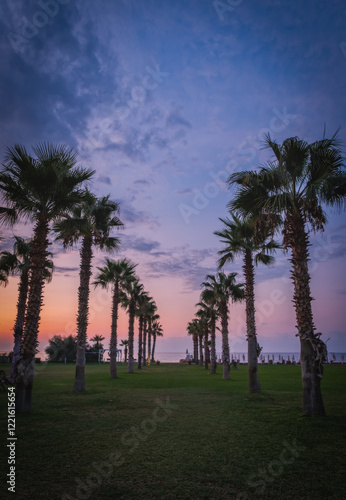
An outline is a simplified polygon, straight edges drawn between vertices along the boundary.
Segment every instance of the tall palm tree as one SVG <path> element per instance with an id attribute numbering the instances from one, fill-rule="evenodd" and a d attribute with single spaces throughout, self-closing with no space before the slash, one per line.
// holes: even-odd
<path id="1" fill-rule="evenodd" d="M 230 355 L 228 335 L 228 304 L 230 297 L 233 303 L 244 299 L 244 293 L 243 284 L 236 284 L 235 279 L 238 274 L 234 272 L 227 275 L 223 272 L 220 272 L 215 275 L 207 275 L 206 280 L 202 285 L 204 288 L 204 296 L 205 300 L 215 300 L 221 319 L 222 347 L 223 369 L 223 379 L 230 379 Z"/>
<path id="2" fill-rule="evenodd" d="M 204 368 L 208 371 L 209 356 L 208 345 L 209 334 L 210 322 L 210 310 L 208 306 L 204 303 L 195 304 L 201 308 L 197 310 L 196 315 L 199 320 L 199 324 L 203 332 L 204 348 Z"/>
<path id="3" fill-rule="evenodd" d="M 20 356 L 16 369 L 16 408 L 18 412 L 27 412 L 31 411 L 32 390 L 34 374 L 34 361 L 37 343 L 38 331 L 43 297 L 45 260 L 49 242 L 48 237 L 51 223 L 58 220 L 63 213 L 82 201 L 85 195 L 81 188 L 81 184 L 91 178 L 94 172 L 89 170 L 76 167 L 77 153 L 63 145 L 54 146 L 48 143 L 42 143 L 32 148 L 36 157 L 29 155 L 24 146 L 18 145 L 7 149 L 4 166 L 0 174 L 0 193 L 7 206 L 0 208 L 0 223 L 8 223 L 13 224 L 20 219 L 31 220 L 34 224 L 34 233 L 30 258 L 31 264 L 27 310 Z"/>
<path id="4" fill-rule="evenodd" d="M 147 362 L 147 339 L 149 323 L 149 317 L 151 313 L 153 298 L 148 296 L 146 303 L 144 307 L 143 318 L 143 327 L 142 348 L 143 362 L 143 366 L 146 366 Z"/>
<path id="5" fill-rule="evenodd" d="M 283 216 L 283 244 L 285 249 L 291 251 L 292 277 L 294 284 L 294 294 L 293 299 L 296 315 L 298 335 L 300 339 L 303 394 L 303 415 L 308 416 L 325 415 L 325 412 L 320 384 L 323 373 L 323 363 L 327 353 L 325 344 L 315 330 L 311 305 L 310 276 L 308 267 L 309 251 L 309 231 L 323 230 L 327 220 L 322 204 L 341 207 L 344 203 L 346 194 L 346 175 L 339 141 L 336 134 L 330 139 L 325 138 L 310 144 L 296 137 L 287 138 L 281 145 L 272 140 L 269 134 L 265 137 L 265 144 L 274 154 L 275 158 L 257 172 L 248 171 L 232 174 L 228 181 L 230 186 L 237 185 L 238 191 L 234 199 L 230 204 L 230 208 L 242 214 L 262 213 L 268 216 L 279 214 Z"/>
<path id="6" fill-rule="evenodd" d="M 134 272 L 136 265 L 126 258 L 121 260 L 116 261 L 106 258 L 104 267 L 98 267 L 99 273 L 94 282 L 95 287 L 100 286 L 107 289 L 110 285 L 113 289 L 112 304 L 112 311 L 111 334 L 109 350 L 110 348 L 110 378 L 117 378 L 117 332 L 118 310 L 120 299 L 119 292 L 124 291 L 128 282 L 135 279 Z"/>
<path id="7" fill-rule="evenodd" d="M 134 373 L 134 325 L 136 310 L 140 296 L 143 291 L 143 286 L 137 278 L 136 280 L 130 282 L 126 285 L 125 292 L 121 294 L 121 303 L 123 307 L 127 308 L 129 316 L 128 346 L 128 373 Z"/>
<path id="8" fill-rule="evenodd" d="M 110 235 L 111 229 L 124 226 L 116 215 L 119 211 L 119 204 L 110 200 L 108 196 L 97 199 L 90 191 L 86 190 L 84 203 L 73 208 L 70 212 L 65 214 L 64 218 L 53 227 L 57 235 L 56 240 L 62 240 L 65 248 L 72 245 L 82 238 L 82 244 L 80 252 L 80 281 L 78 293 L 77 336 L 77 352 L 74 391 L 79 392 L 85 391 L 85 350 L 87 339 L 87 332 L 89 309 L 90 282 L 93 252 L 93 246 L 97 247 L 102 250 L 113 251 L 119 248 L 119 239 Z"/>
<path id="9" fill-rule="evenodd" d="M 210 324 L 210 335 L 211 347 L 210 351 L 211 355 L 211 372 L 212 374 L 216 373 L 217 364 L 216 353 L 216 322 L 218 317 L 217 300 L 215 296 L 203 290 L 201 294 L 201 301 L 197 305 L 206 311 L 209 318 Z"/>
<path id="10" fill-rule="evenodd" d="M 154 300 L 152 299 L 149 301 L 147 314 L 148 326 L 148 332 L 147 330 L 148 336 L 148 359 L 151 358 L 151 349 L 152 331 L 152 327 L 153 321 L 157 320 L 161 317 L 156 313 L 157 309 L 157 306 Z"/>
<path id="11" fill-rule="evenodd" d="M 198 325 L 197 323 L 198 321 L 195 317 L 195 319 L 188 323 L 187 330 L 188 334 L 192 336 L 193 342 L 194 360 L 195 364 L 199 364 L 198 355 Z"/>
<path id="12" fill-rule="evenodd" d="M 142 360 L 143 362 L 143 366 L 145 366 L 144 362 L 145 354 L 145 350 L 143 353 L 143 346 L 145 349 L 145 344 L 143 341 L 143 332 L 144 318 L 146 314 L 150 298 L 147 292 L 143 291 L 143 292 L 139 294 L 136 312 L 136 316 L 138 317 L 139 321 L 138 345 L 138 358 L 137 365 L 138 369 L 142 369 Z"/>
<path id="13" fill-rule="evenodd" d="M 13 247 L 13 253 L 6 251 L 1 252 L 0 257 L 0 272 L 3 272 L 6 277 L 5 287 L 7 283 L 7 278 L 10 274 L 14 275 L 17 274 L 20 276 L 18 290 L 17 312 L 14 327 L 14 344 L 10 375 L 9 380 L 14 384 L 15 366 L 20 356 L 20 351 L 23 333 L 24 324 L 29 283 L 30 257 L 32 239 L 26 240 L 15 235 L 15 241 Z M 52 260 L 46 258 L 45 262 L 44 275 L 45 282 L 48 283 L 52 280 L 52 275 L 54 267 Z M 47 252 L 51 256 L 52 254 Z"/>
<path id="14" fill-rule="evenodd" d="M 219 269 L 223 268 L 226 263 L 234 261 L 235 256 L 239 254 L 243 256 L 244 262 L 243 266 L 245 281 L 246 317 L 248 352 L 249 392 L 260 392 L 261 390 L 258 374 L 258 357 L 261 351 L 257 339 L 255 317 L 255 309 L 254 286 L 255 279 L 254 266 L 260 263 L 267 265 L 274 263 L 274 258 L 270 253 L 281 247 L 278 243 L 274 241 L 265 225 L 258 220 L 256 225 L 256 219 L 248 217 L 241 219 L 232 214 L 232 219 L 220 219 L 224 226 L 224 230 L 214 232 L 226 246 L 223 250 L 219 251 L 220 258 L 218 263 Z"/>
<path id="15" fill-rule="evenodd" d="M 154 363 L 155 361 L 155 353 L 156 341 L 157 337 L 162 337 L 163 335 L 163 331 L 162 326 L 156 319 L 152 324 L 152 330 L 153 342 L 151 356 L 151 362 Z"/>

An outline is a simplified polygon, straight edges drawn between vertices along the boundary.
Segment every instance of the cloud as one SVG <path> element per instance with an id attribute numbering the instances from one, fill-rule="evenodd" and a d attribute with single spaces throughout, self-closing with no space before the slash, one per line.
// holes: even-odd
<path id="1" fill-rule="evenodd" d="M 125 250 L 130 249 L 141 252 L 149 253 L 153 250 L 160 248 L 160 243 L 156 241 L 149 240 L 142 237 L 138 238 L 134 236 L 123 236 L 122 239 L 122 248 Z"/>
<path id="2" fill-rule="evenodd" d="M 176 111 L 172 111 L 169 115 L 166 120 L 166 126 L 169 127 L 181 127 L 192 128 L 192 126 L 190 122 L 184 118 L 182 116 L 180 112 Z"/>
<path id="3" fill-rule="evenodd" d="M 139 179 L 133 182 L 135 183 L 132 184 L 141 185 L 150 185 L 151 183 L 144 179 Z"/>
<path id="4" fill-rule="evenodd" d="M 100 176 L 96 179 L 100 182 L 108 185 L 112 185 L 112 184 L 111 180 L 109 176 Z"/>
<path id="5" fill-rule="evenodd" d="M 149 275 L 156 278 L 168 276 L 173 277 L 178 277 L 182 278 L 185 284 L 185 292 L 200 290 L 200 285 L 204 280 L 206 275 L 215 273 L 215 265 L 210 266 L 207 262 L 209 258 L 215 256 L 215 249 L 211 249 L 195 250 L 188 247 L 182 247 L 180 248 L 172 249 L 168 252 L 160 254 L 160 258 L 147 263 L 146 265 Z"/>
<path id="6" fill-rule="evenodd" d="M 160 227 L 159 218 L 150 214 L 149 212 L 141 210 L 135 208 L 129 203 L 124 200 L 120 200 L 120 207 L 121 219 L 125 225 L 125 226 L 129 224 L 147 225 L 151 228 L 155 228 Z"/>
<path id="7" fill-rule="evenodd" d="M 181 195 L 189 194 L 193 193 L 193 190 L 190 188 L 186 188 L 186 189 L 179 191 L 174 191 L 174 194 Z"/>

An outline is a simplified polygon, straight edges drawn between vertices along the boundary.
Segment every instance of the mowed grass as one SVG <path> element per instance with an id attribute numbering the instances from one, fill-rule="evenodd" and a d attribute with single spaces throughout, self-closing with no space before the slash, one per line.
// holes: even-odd
<path id="1" fill-rule="evenodd" d="M 87 364 L 86 369 L 87 393 L 73 394 L 74 365 L 50 365 L 40 366 L 35 377 L 32 414 L 16 416 L 16 494 L 8 493 L 5 483 L 1 492 L 1 498 L 32 499 L 191 499 L 345 499 L 346 429 L 346 367 L 326 366 L 322 384 L 327 417 L 311 419 L 301 417 L 301 379 L 299 366 L 259 366 L 262 394 L 249 394 L 247 390 L 248 377 L 246 365 L 231 370 L 231 381 L 222 380 L 222 368 L 213 376 L 202 367 L 174 364 L 153 365 L 131 374 L 126 373 L 126 366 L 119 364 L 119 379 L 109 379 L 109 365 Z M 7 395 L 3 391 L 0 395 L 2 448 L 1 467 L 2 480 L 8 472 L 6 443 L 7 431 Z"/>

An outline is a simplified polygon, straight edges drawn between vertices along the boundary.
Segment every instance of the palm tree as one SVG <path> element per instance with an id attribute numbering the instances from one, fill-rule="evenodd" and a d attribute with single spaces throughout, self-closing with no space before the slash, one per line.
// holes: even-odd
<path id="1" fill-rule="evenodd" d="M 145 349 L 145 343 L 143 343 L 143 331 L 144 319 L 147 311 L 149 299 L 150 299 L 147 292 L 144 291 L 138 295 L 138 302 L 136 311 L 136 315 L 139 319 L 139 323 L 138 346 L 138 358 L 137 365 L 138 369 L 142 369 L 142 360 L 143 362 L 143 366 L 145 366 L 144 360 L 145 356 L 145 350 L 143 354 L 143 346 Z"/>
<path id="2" fill-rule="evenodd" d="M 120 346 L 123 347 L 124 347 L 124 360 L 125 364 L 127 362 L 128 346 L 128 339 L 122 339 L 121 342 Z"/>
<path id="3" fill-rule="evenodd" d="M 243 284 L 235 284 L 235 278 L 238 274 L 234 272 L 227 275 L 222 272 L 220 272 L 215 275 L 206 275 L 206 281 L 201 285 L 205 288 L 204 295 L 205 300 L 210 301 L 215 300 L 221 319 L 223 370 L 223 379 L 230 379 L 230 356 L 228 336 L 228 304 L 230 297 L 234 303 L 235 302 L 243 300 L 244 296 Z"/>
<path id="4" fill-rule="evenodd" d="M 199 324 L 201 328 L 203 333 L 204 347 L 204 367 L 207 371 L 208 369 L 209 358 L 208 343 L 209 334 L 210 320 L 210 311 L 206 303 L 201 306 L 201 302 L 195 305 L 202 307 L 196 312 L 196 315 L 199 320 Z"/>
<path id="5" fill-rule="evenodd" d="M 51 222 L 56 221 L 69 209 L 82 201 L 85 195 L 80 188 L 81 184 L 91 178 L 94 172 L 89 170 L 76 167 L 77 153 L 64 145 L 54 146 L 48 143 L 43 143 L 32 148 L 37 158 L 30 156 L 24 146 L 18 145 L 7 149 L 4 167 L 0 175 L 0 192 L 7 207 L 0 207 L 0 222 L 13 224 L 21 219 L 34 221 L 34 233 L 30 258 L 31 264 L 27 311 L 19 360 L 16 369 L 16 407 L 18 412 L 27 412 L 31 411 L 32 390 L 34 374 L 34 361 L 36 350 L 41 308 L 43 299 L 44 277 L 44 272 L 47 248 L 49 243 L 48 238 Z"/>
<path id="6" fill-rule="evenodd" d="M 274 259 L 270 254 L 281 246 L 271 238 L 269 234 L 269 228 L 266 227 L 254 218 L 249 217 L 241 219 L 232 214 L 233 222 L 229 219 L 220 219 L 225 226 L 222 231 L 217 231 L 213 233 L 221 238 L 221 242 L 227 247 L 219 252 L 220 258 L 218 263 L 219 269 L 223 268 L 226 263 L 234 261 L 235 256 L 239 254 L 243 255 L 244 260 L 244 264 L 246 311 L 247 339 L 248 347 L 249 392 L 260 392 L 261 390 L 258 374 L 258 357 L 261 351 L 257 339 L 256 331 L 255 314 L 254 284 L 255 280 L 254 273 L 254 264 L 261 263 L 267 265 L 274 263 Z"/>
<path id="7" fill-rule="evenodd" d="M 143 285 L 139 283 L 139 279 L 137 279 L 130 282 L 126 285 L 125 292 L 121 294 L 121 303 L 123 307 L 127 308 L 129 316 L 128 346 L 128 354 L 129 358 L 128 365 L 128 373 L 133 373 L 134 369 L 134 322 L 135 318 L 136 310 L 140 296 L 143 291 Z"/>
<path id="8" fill-rule="evenodd" d="M 74 244 L 81 238 L 82 242 L 80 253 L 80 282 L 78 293 L 77 336 L 77 350 L 75 380 L 73 390 L 77 392 L 85 391 L 85 350 L 87 339 L 87 332 L 89 308 L 90 280 L 93 254 L 92 247 L 95 246 L 102 250 L 113 251 L 119 248 L 119 239 L 115 237 L 110 237 L 110 230 L 124 226 L 116 215 L 119 211 L 119 204 L 110 200 L 108 196 L 97 199 L 90 191 L 86 190 L 85 199 L 82 204 L 73 208 L 70 213 L 66 213 L 63 219 L 53 227 L 57 235 L 56 240 L 62 240 L 65 248 Z"/>
<path id="9" fill-rule="evenodd" d="M 216 373 L 217 362 L 216 357 L 216 321 L 218 317 L 217 300 L 215 296 L 208 293 L 203 290 L 201 294 L 201 301 L 197 305 L 206 311 L 210 324 L 210 335 L 211 347 L 210 351 L 211 357 L 211 373 Z"/>
<path id="10" fill-rule="evenodd" d="M 189 322 L 187 327 L 187 331 L 189 335 L 192 335 L 193 342 L 194 360 L 195 364 L 199 364 L 198 357 L 198 323 L 197 325 L 198 320 L 195 318 L 193 321 Z"/>
<path id="11" fill-rule="evenodd" d="M 13 253 L 6 251 L 0 253 L 0 269 L 6 278 L 5 285 L 6 287 L 8 281 L 7 279 L 10 274 L 15 275 L 17 272 L 20 276 L 18 290 L 17 313 L 14 328 L 14 344 L 12 362 L 11 366 L 10 381 L 14 384 L 15 365 L 19 359 L 21 343 L 23 332 L 26 306 L 29 284 L 29 277 L 31 241 L 15 236 L 15 240 L 13 248 Z"/>
<path id="12" fill-rule="evenodd" d="M 232 186 L 235 184 L 239 186 L 235 198 L 230 204 L 231 209 L 245 215 L 262 213 L 268 216 L 278 214 L 283 216 L 283 245 L 286 250 L 291 249 L 292 275 L 294 286 L 294 294 L 293 299 L 296 315 L 298 334 L 300 338 L 303 393 L 303 415 L 308 416 L 325 415 L 320 383 L 323 373 L 323 365 L 326 355 L 326 347 L 314 325 L 311 303 L 310 276 L 308 267 L 309 251 L 309 231 L 323 230 L 327 221 L 322 204 L 342 206 L 345 200 L 346 190 L 346 175 L 337 134 L 330 139 L 325 138 L 310 144 L 296 137 L 286 139 L 281 145 L 271 139 L 269 133 L 265 139 L 265 146 L 271 149 L 275 156 L 275 160 L 270 162 L 258 172 L 249 171 L 232 174 L 227 182 Z"/>
<path id="13" fill-rule="evenodd" d="M 110 378 L 117 378 L 117 333 L 118 309 L 120 300 L 119 293 L 124 290 L 128 282 L 135 279 L 134 272 L 136 265 L 126 258 L 121 260 L 116 261 L 106 258 L 104 267 L 98 267 L 99 273 L 94 282 L 95 287 L 100 286 L 103 288 L 113 287 L 112 308 L 112 313 L 111 334 L 109 350 L 110 354 Z"/>
<path id="14" fill-rule="evenodd" d="M 32 239 L 26 240 L 15 235 L 15 240 L 13 248 L 13 253 L 6 251 L 0 253 L 0 270 L 6 278 L 5 287 L 7 283 L 7 277 L 11 274 L 20 274 L 18 289 L 17 313 L 14 328 L 14 344 L 10 375 L 9 380 L 14 384 L 15 366 L 20 356 L 20 351 L 23 332 L 29 283 L 30 257 Z M 46 284 L 52 280 L 52 275 L 54 267 L 52 260 L 46 258 L 45 262 L 44 277 Z"/>
<path id="15" fill-rule="evenodd" d="M 142 348 L 143 362 L 143 366 L 146 366 L 147 356 L 147 337 L 149 322 L 149 317 L 152 305 L 152 301 L 153 301 L 152 297 L 148 297 L 144 308 L 143 321 L 143 329 Z"/>
<path id="16" fill-rule="evenodd" d="M 152 330 L 152 326 L 153 322 L 159 319 L 161 317 L 156 313 L 157 309 L 157 306 L 154 300 L 152 299 L 149 301 L 147 314 L 148 326 L 148 331 L 147 329 L 148 337 L 148 359 L 150 359 L 151 355 L 151 348 Z"/>
<path id="17" fill-rule="evenodd" d="M 154 363 L 155 361 L 155 353 L 156 341 L 157 337 L 162 337 L 163 335 L 163 331 L 162 326 L 156 319 L 152 324 L 152 331 L 153 341 L 151 357 L 151 362 Z"/>

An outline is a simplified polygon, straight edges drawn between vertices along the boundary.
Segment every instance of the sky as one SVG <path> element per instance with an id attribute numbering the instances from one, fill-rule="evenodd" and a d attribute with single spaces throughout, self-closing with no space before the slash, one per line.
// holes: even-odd
<path id="1" fill-rule="evenodd" d="M 219 218 L 227 216 L 227 205 L 232 195 L 224 181 L 232 172 L 256 168 L 270 159 L 269 151 L 262 148 L 263 136 L 269 132 L 278 142 L 294 135 L 311 142 L 322 138 L 324 126 L 329 137 L 338 129 L 344 152 L 346 143 L 346 33 L 344 25 L 346 6 L 345 1 L 253 0 L 98 0 L 3 0 L 0 5 L 1 109 L 0 157 L 2 162 L 7 147 L 22 143 L 30 151 L 31 146 L 43 141 L 71 146 L 79 150 L 79 165 L 96 170 L 90 189 L 98 196 L 108 195 L 120 204 L 120 217 L 126 227 L 116 232 L 121 241 L 120 249 L 112 258 L 128 258 L 138 264 L 137 273 L 145 288 L 157 303 L 164 334 L 157 344 L 157 351 L 184 352 L 193 345 L 186 332 L 187 323 L 193 319 L 205 276 L 217 270 L 217 252 L 223 247 L 213 232 L 222 228 Z M 329 208 L 325 233 L 311 234 L 310 263 L 314 319 L 330 352 L 346 352 L 345 305 L 345 285 L 346 223 L 345 214 Z M 289 256 L 278 250 L 274 266 L 256 268 L 256 302 L 258 339 L 265 352 L 298 352 Z M 66 251 L 51 237 L 55 268 L 54 279 L 45 288 L 39 335 L 41 352 L 53 335 L 76 334 L 79 245 Z M 7 287 L 0 289 L 0 350 L 10 350 L 16 309 L 18 278 L 12 277 Z M 89 337 L 99 333 L 109 341 L 111 318 L 111 292 L 91 287 Z M 246 352 L 244 305 L 230 304 L 229 340 L 232 352 Z M 13 235 L 32 236 L 32 225 L 20 223 L 11 229 L 0 228 L 2 249 L 11 249 Z M 127 337 L 127 315 L 122 309 L 119 320 L 119 339 Z M 95 250 L 93 262 L 93 279 L 107 254 Z M 239 273 L 238 281 L 243 282 L 241 257 L 224 270 Z"/>

